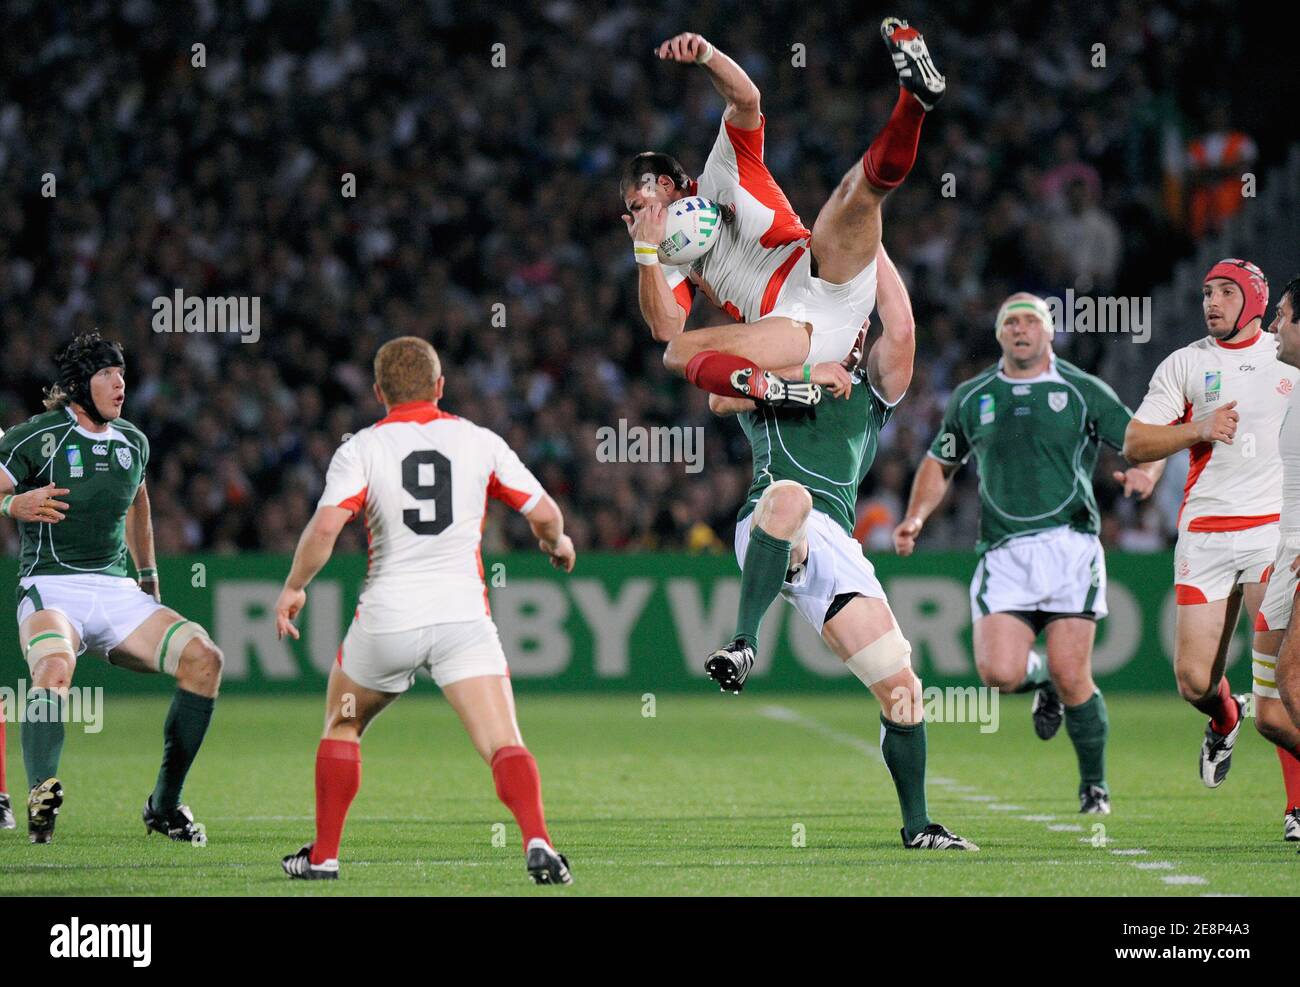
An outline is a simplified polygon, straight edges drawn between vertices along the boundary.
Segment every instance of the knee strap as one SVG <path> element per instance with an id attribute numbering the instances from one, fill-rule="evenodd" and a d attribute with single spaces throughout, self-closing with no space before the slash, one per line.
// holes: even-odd
<path id="1" fill-rule="evenodd" d="M 74 658 L 75 654 L 71 641 L 65 636 L 57 632 L 43 632 L 33 636 L 27 643 L 25 655 L 28 666 L 30 672 L 34 672 L 36 665 L 45 657 L 56 654 L 65 655 L 69 658 Z"/>
<path id="2" fill-rule="evenodd" d="M 883 635 L 850 657 L 845 663 L 856 676 L 868 687 L 910 666 L 911 646 L 896 625 Z"/>
<path id="3" fill-rule="evenodd" d="M 185 647 L 194 639 L 201 638 L 211 642 L 210 637 L 202 626 L 190 620 L 181 620 L 171 625 L 161 638 L 154 657 L 155 664 L 159 671 L 175 676 Z"/>

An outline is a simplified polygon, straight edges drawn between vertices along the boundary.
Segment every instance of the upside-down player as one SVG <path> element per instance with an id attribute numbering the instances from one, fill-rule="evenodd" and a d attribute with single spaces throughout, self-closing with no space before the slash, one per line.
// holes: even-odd
<path id="1" fill-rule="evenodd" d="M 724 691 L 740 692 L 754 664 L 761 620 L 778 593 L 794 606 L 881 703 L 881 751 L 895 784 L 903 819 L 902 840 L 906 848 L 975 850 L 979 847 L 929 820 L 925 789 L 927 743 L 920 682 L 911 669 L 909 644 L 900 631 L 870 562 L 852 535 L 858 488 L 875 458 L 879 433 L 910 384 L 915 347 L 912 311 L 901 278 L 882 248 L 879 254 L 881 337 L 870 350 L 864 376 L 853 351 L 850 369 L 836 367 L 835 381 L 826 385 L 836 397 L 812 408 L 784 412 L 740 398 L 710 397 L 710 407 L 718 414 L 737 413 L 753 450 L 753 481 L 738 517 L 734 547 L 743 573 L 735 639 L 709 656 L 705 668 Z"/>
<path id="2" fill-rule="evenodd" d="M 1256 729 L 1276 745 L 1286 786 L 1284 838 L 1289 841 L 1300 841 L 1300 742 L 1300 705 L 1300 665 L 1296 664 L 1298 636 L 1294 622 L 1294 603 L 1298 587 L 1297 570 L 1300 566 L 1300 388 L 1292 388 L 1279 435 L 1279 451 L 1283 472 L 1278 551 L 1255 622 L 1253 689 L 1257 699 Z M 1296 277 L 1283 288 L 1270 331 L 1276 334 L 1280 362 L 1300 369 L 1300 277 Z M 1278 714 L 1290 713 L 1289 720 Z"/>
<path id="3" fill-rule="evenodd" d="M 29 786 L 28 827 L 31 843 L 50 843 L 65 794 L 56 773 L 64 740 L 64 703 L 79 656 L 87 651 L 106 656 L 110 664 L 138 672 L 171 674 L 178 683 L 164 727 L 163 763 L 142 814 L 147 830 L 196 844 L 206 842 L 204 830 L 180 801 L 183 783 L 206 734 L 221 678 L 222 655 L 202 627 L 161 604 L 145 475 L 150 446 L 142 432 L 121 416 L 125 395 L 125 365 L 121 347 L 94 332 L 77 336 L 55 356 L 59 381 L 47 391 L 46 411 L 9 430 L 0 441 L 0 513 L 18 518 L 21 541 L 18 593 L 19 637 L 33 682 L 20 731 Z M 127 576 L 128 551 L 140 581 Z"/>
<path id="4" fill-rule="evenodd" d="M 1053 355 L 1053 315 L 1043 299 L 1025 292 L 1007 297 L 996 316 L 995 331 L 1004 355 L 999 363 L 958 386 L 952 395 L 940 431 L 917 472 L 904 519 L 893 532 L 898 554 L 909 555 L 926 519 L 940 505 L 955 472 L 973 454 L 976 458 L 980 482 L 980 559 L 970 587 L 976 665 L 983 683 L 1007 692 L 1035 691 L 1032 713 L 1037 736 L 1049 740 L 1064 722 L 1078 759 L 1080 813 L 1109 814 L 1111 800 L 1104 773 L 1108 720 L 1104 698 L 1092 679 L 1091 661 L 1097 621 L 1107 614 L 1104 552 L 1098 537 L 1100 519 L 1091 479 L 1101 442 L 1119 448 L 1132 415 L 1107 384 Z M 1128 492 L 1149 496 L 1164 466 L 1160 463 L 1114 475 Z M 1045 631 L 1047 662 L 1032 650 L 1038 635 Z"/>
<path id="5" fill-rule="evenodd" d="M 626 162 L 619 184 L 638 269 L 638 293 L 641 310 L 656 340 L 667 343 L 664 364 L 700 388 L 722 396 L 741 396 L 780 406 L 815 404 L 822 394 L 808 372 L 814 364 L 845 360 L 875 304 L 877 272 L 875 258 L 881 235 L 881 204 L 890 190 L 901 184 L 914 164 L 923 118 L 945 93 L 945 80 L 934 67 L 921 34 L 902 20 L 887 18 L 881 27 L 902 87 L 887 125 L 824 204 L 810 232 L 803 224 L 763 161 L 765 123 L 757 87 L 734 61 L 697 34 L 679 34 L 658 47 L 658 58 L 701 65 L 727 104 L 716 141 L 697 182 L 691 180 L 675 157 L 647 151 Z M 664 237 L 667 204 L 697 193 L 723 206 L 723 224 L 715 246 L 690 268 L 659 266 L 656 247 Z M 682 332 L 697 287 L 718 307 L 741 323 Z M 783 380 L 774 372 L 804 366 L 803 380 Z"/>
<path id="6" fill-rule="evenodd" d="M 1278 337 L 1261 329 L 1268 299 L 1268 283 L 1258 266 L 1232 257 L 1212 266 L 1201 287 L 1207 335 L 1171 353 L 1156 369 L 1147 394 L 1127 432 L 1124 454 L 1134 462 L 1164 458 L 1182 449 L 1190 449 L 1190 465 L 1178 526 L 1174 575 L 1176 607 L 1175 673 L 1181 697 L 1209 718 L 1197 763 L 1204 785 L 1217 788 L 1227 776 L 1246 698 L 1233 696 L 1224 671 L 1227 653 L 1243 600 L 1250 623 L 1254 625 L 1278 549 L 1280 512 L 1283 496 L 1278 434 L 1300 371 L 1278 360 Z M 1300 763 L 1294 755 L 1300 736 L 1272 686 L 1270 655 L 1255 655 L 1256 726 L 1261 733 L 1277 745 L 1288 790 L 1300 797 Z"/>
<path id="7" fill-rule="evenodd" d="M 357 612 L 340 647 L 328 684 L 325 730 L 316 755 L 316 840 L 281 861 L 284 871 L 296 879 L 337 879 L 339 846 L 346 815 L 360 784 L 360 738 L 374 717 L 412 685 L 417 669 L 427 669 L 464 724 L 478 753 L 489 763 L 498 795 L 514 816 L 522 832 L 528 873 L 538 883 L 572 883 L 566 859 L 552 848 L 544 817 L 538 769 L 519 732 L 507 664 L 489 608 L 480 555 L 481 532 L 489 496 L 523 513 L 542 549 L 556 567 L 570 572 L 576 558 L 560 510 L 510 448 L 497 434 L 438 408 L 444 385 L 439 358 L 430 343 L 410 335 L 386 342 L 374 355 L 375 395 L 388 411 L 384 418 L 346 441 L 333 456 L 317 511 L 304 530 L 276 608 L 278 635 L 299 635 L 292 621 L 306 603 L 306 587 L 329 559 L 339 532 L 354 516 L 363 515 L 371 539 L 370 560 Z"/>

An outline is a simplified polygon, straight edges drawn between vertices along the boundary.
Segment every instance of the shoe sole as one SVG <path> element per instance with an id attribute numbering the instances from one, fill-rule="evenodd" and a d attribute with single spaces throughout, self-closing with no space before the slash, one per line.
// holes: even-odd
<path id="1" fill-rule="evenodd" d="M 743 684 L 737 684 L 734 671 L 734 667 L 728 659 L 722 658 L 710 658 L 706 664 L 706 671 L 712 680 L 724 690 L 738 695 L 743 688 Z"/>

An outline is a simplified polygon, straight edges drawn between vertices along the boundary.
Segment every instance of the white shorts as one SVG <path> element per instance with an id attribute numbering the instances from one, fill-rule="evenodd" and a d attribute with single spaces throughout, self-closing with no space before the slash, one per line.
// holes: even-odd
<path id="1" fill-rule="evenodd" d="M 805 362 L 811 364 L 843 360 L 851 350 L 859 332 L 874 310 L 876 300 L 877 270 L 875 259 L 847 283 L 834 284 L 813 276 L 810 271 L 811 250 L 806 250 L 793 268 L 777 303 L 766 317 L 781 316 L 811 323 L 812 329 L 809 354 Z"/>
<path id="2" fill-rule="evenodd" d="M 885 599 L 885 594 L 872 566 L 863 553 L 863 547 L 827 515 L 814 509 L 806 522 L 808 557 L 802 569 L 793 580 L 783 583 L 781 595 L 798 610 L 817 631 L 821 633 L 827 610 L 836 596 L 845 593 L 857 593 L 867 597 Z M 737 524 L 735 536 L 735 551 L 742 569 L 749 542 L 753 518 L 751 514 Z"/>
<path id="3" fill-rule="evenodd" d="M 36 611 L 44 609 L 61 613 L 70 622 L 82 642 L 77 656 L 88 651 L 105 657 L 153 614 L 167 608 L 139 588 L 134 578 L 84 574 L 31 576 L 19 580 L 20 594 L 17 611 L 19 625 Z"/>
<path id="4" fill-rule="evenodd" d="M 475 676 L 508 675 L 507 663 L 494 622 L 487 616 L 475 620 L 428 625 L 403 631 L 373 633 L 362 629 L 354 619 L 339 649 L 339 662 L 344 672 L 359 685 L 381 692 L 400 693 L 411 687 L 418 669 L 425 668 L 440 688 Z"/>
<path id="5" fill-rule="evenodd" d="M 1106 574 L 1104 553 L 1098 537 L 1063 526 L 1042 532 L 1019 536 L 983 554 L 969 588 L 973 621 L 992 613 L 1009 612 L 1048 614 L 1087 615 L 1100 619 L 1108 613 L 1106 601 Z"/>
<path id="6" fill-rule="evenodd" d="M 1290 568 L 1300 549 L 1295 543 L 1297 535 L 1280 538 L 1280 549 L 1268 574 L 1266 591 L 1256 618 L 1255 628 L 1256 632 L 1285 631 L 1291 619 L 1296 594 L 1300 586 L 1300 579 Z M 1276 657 L 1265 656 L 1263 660 L 1257 658 L 1253 664 L 1253 690 L 1256 696 L 1280 699 L 1280 694 L 1276 686 Z"/>
<path id="7" fill-rule="evenodd" d="M 1181 531 L 1175 547 L 1174 578 L 1176 602 L 1181 605 L 1198 604 L 1226 599 L 1238 583 L 1259 583 L 1278 553 L 1279 524 L 1273 523 L 1237 531 L 1215 532 Z"/>

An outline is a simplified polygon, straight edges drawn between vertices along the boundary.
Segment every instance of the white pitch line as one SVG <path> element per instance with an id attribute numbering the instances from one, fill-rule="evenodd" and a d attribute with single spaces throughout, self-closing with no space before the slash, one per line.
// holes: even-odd
<path id="1" fill-rule="evenodd" d="M 859 736 L 841 731 L 809 718 L 787 707 L 776 705 L 767 705 L 760 708 L 758 712 L 768 718 L 797 725 L 813 731 L 834 742 L 849 746 L 875 761 L 883 763 L 883 757 L 877 746 L 870 743 Z"/>
<path id="2" fill-rule="evenodd" d="M 841 731 L 806 716 L 788 707 L 770 704 L 759 708 L 759 714 L 771 719 L 796 725 L 812 731 L 831 741 L 854 749 L 882 764 L 884 758 L 878 748 L 856 735 Z M 1025 815 L 1018 818 L 1027 821 L 1048 823 L 1045 828 L 1053 832 L 1084 832 L 1084 826 L 1070 823 L 1051 823 L 1055 815 Z M 985 804 L 990 811 L 1020 811 L 1022 807 L 998 803 L 998 797 L 984 794 L 969 794 L 960 796 L 965 801 Z M 1204 885 L 1209 883 L 1203 876 L 1172 874 L 1161 878 L 1166 885 Z M 930 783 L 943 786 L 948 793 L 978 792 L 977 787 L 957 785 L 954 780 L 946 777 L 941 779 L 930 779 Z M 1132 862 L 1135 868 L 1141 870 L 1171 870 L 1175 865 L 1166 861 Z M 1145 848 L 1111 849 L 1111 854 L 1119 856 L 1133 856 L 1147 854 Z M 1090 842 L 1090 838 L 1084 838 L 1079 842 Z"/>

